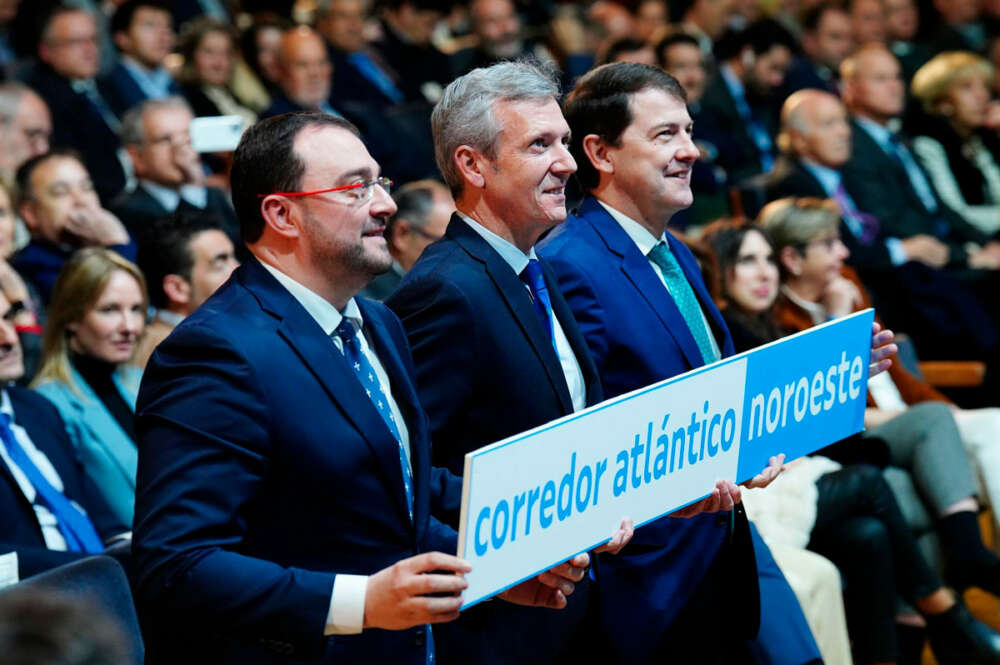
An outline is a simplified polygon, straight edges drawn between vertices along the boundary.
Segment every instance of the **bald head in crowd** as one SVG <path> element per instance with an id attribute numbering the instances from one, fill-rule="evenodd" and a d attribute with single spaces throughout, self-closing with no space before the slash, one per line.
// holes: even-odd
<path id="1" fill-rule="evenodd" d="M 844 102 L 853 115 L 863 117 L 882 125 L 901 114 L 905 103 L 905 85 L 902 78 L 901 68 L 895 56 L 886 48 L 880 44 L 868 44 L 846 59 L 841 65 L 842 91 Z"/>
<path id="2" fill-rule="evenodd" d="M 837 97 L 827 92 L 814 89 L 805 89 L 791 95 L 784 103 L 781 114 L 781 132 L 778 139 L 781 150 L 791 156 L 833 169 L 839 169 L 851 156 L 851 132 L 845 108 Z"/>
<path id="3" fill-rule="evenodd" d="M 0 84 L 0 180 L 9 185 L 13 184 L 17 168 L 30 158 L 48 152 L 52 128 L 50 113 L 46 103 L 32 90 L 23 84 L 15 82 Z"/>
<path id="4" fill-rule="evenodd" d="M 454 201 L 447 187 L 435 180 L 422 180 L 408 184 L 392 195 L 398 206 L 397 213 L 388 221 L 386 235 L 390 252 L 405 272 L 410 269 L 428 245 L 443 236 L 455 207 Z"/>
<path id="5" fill-rule="evenodd" d="M 278 66 L 282 75 L 279 83 L 283 91 L 291 101 L 308 109 L 317 109 L 330 99 L 332 68 L 324 42 L 318 33 L 308 27 L 300 26 L 287 31 L 282 38 L 278 53 Z"/>

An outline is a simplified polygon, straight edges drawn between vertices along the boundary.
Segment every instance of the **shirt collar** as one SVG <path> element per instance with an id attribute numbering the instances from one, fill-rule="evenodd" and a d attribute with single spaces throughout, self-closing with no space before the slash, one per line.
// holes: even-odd
<path id="1" fill-rule="evenodd" d="M 183 185 L 178 189 L 173 189 L 146 179 L 140 179 L 139 184 L 167 210 L 173 212 L 178 206 L 181 198 L 196 208 L 203 209 L 207 206 L 207 189 L 203 186 L 188 184 Z"/>
<path id="2" fill-rule="evenodd" d="M 857 116 L 853 116 L 855 121 L 884 151 L 888 151 L 891 146 L 891 133 L 889 129 L 867 118 Z"/>
<path id="3" fill-rule="evenodd" d="M 598 199 L 598 203 L 602 206 L 621 227 L 637 246 L 640 251 L 644 256 L 648 256 L 649 252 L 661 241 L 665 241 L 665 233 L 657 238 L 646 229 L 643 225 L 612 207 L 603 202 Z"/>
<path id="4" fill-rule="evenodd" d="M 11 422 L 14 422 L 14 413 L 12 403 L 9 397 L 8 391 L 4 388 L 0 390 L 0 413 L 6 414 L 11 420 Z"/>
<path id="5" fill-rule="evenodd" d="M 722 64 L 719 69 L 721 75 L 729 91 L 734 98 L 739 99 L 745 99 L 745 90 L 744 86 L 737 75 L 733 72 L 731 67 L 727 64 Z"/>
<path id="6" fill-rule="evenodd" d="M 832 196 L 842 181 L 841 174 L 836 170 L 819 164 L 811 160 L 801 159 L 802 166 L 818 180 L 828 196 Z"/>
<path id="7" fill-rule="evenodd" d="M 512 243 L 501 237 L 461 212 L 457 212 L 460 217 L 491 246 L 514 271 L 518 276 L 526 268 L 530 260 L 538 258 L 532 246 L 527 255 Z"/>
<path id="8" fill-rule="evenodd" d="M 321 328 L 327 336 L 331 336 L 345 317 L 351 320 L 357 330 L 361 330 L 363 326 L 363 319 L 359 308 L 353 297 L 348 301 L 342 314 L 328 301 L 311 290 L 274 267 L 262 262 L 262 266 L 271 273 L 302 306 Z"/>
<path id="9" fill-rule="evenodd" d="M 816 325 L 826 322 L 829 318 L 827 310 L 821 304 L 812 302 L 804 299 L 796 294 L 784 284 L 781 288 L 782 293 L 794 304 L 806 311 Z"/>

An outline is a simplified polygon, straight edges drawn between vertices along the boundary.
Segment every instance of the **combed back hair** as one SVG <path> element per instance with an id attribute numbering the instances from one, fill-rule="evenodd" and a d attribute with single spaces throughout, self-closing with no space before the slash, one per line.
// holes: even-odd
<path id="1" fill-rule="evenodd" d="M 876 42 L 872 42 L 862 45 L 857 48 L 841 62 L 839 69 L 840 76 L 846 82 L 854 79 L 858 73 L 860 60 L 866 55 L 873 53 L 885 53 L 895 58 L 896 56 L 883 44 Z"/>
<path id="2" fill-rule="evenodd" d="M 728 33 L 718 40 L 716 47 L 716 55 L 719 61 L 729 60 L 739 55 L 744 48 L 749 46 L 755 55 L 761 55 L 767 53 L 777 46 L 784 46 L 794 53 L 799 52 L 799 44 L 793 34 L 778 21 L 770 18 L 764 18 L 754 21 L 741 31 Z"/>
<path id="3" fill-rule="evenodd" d="M 34 195 L 31 182 L 33 173 L 39 166 L 52 159 L 73 159 L 77 161 L 86 169 L 81 154 L 71 148 L 55 148 L 46 153 L 34 156 L 25 161 L 17 170 L 15 174 L 15 194 L 18 204 L 32 199 Z"/>
<path id="4" fill-rule="evenodd" d="M 223 231 L 217 216 L 201 211 L 186 209 L 182 206 L 171 215 L 158 219 L 144 229 L 139 240 L 138 265 L 148 281 L 150 301 L 155 308 L 166 308 L 170 303 L 163 289 L 163 278 L 174 273 L 190 281 L 195 260 L 190 244 L 199 233 L 212 230 Z"/>
<path id="5" fill-rule="evenodd" d="M 145 143 L 147 139 L 145 135 L 143 119 L 146 113 L 169 108 L 183 108 L 192 113 L 191 107 L 183 97 L 177 96 L 170 96 L 165 98 L 145 100 L 129 109 L 122 118 L 120 133 L 120 137 L 122 145 L 140 145 Z"/>
<path id="6" fill-rule="evenodd" d="M 786 197 L 768 203 L 760 212 L 757 219 L 758 224 L 768 231 L 776 256 L 786 247 L 790 247 L 803 254 L 806 246 L 811 242 L 821 238 L 826 235 L 839 233 L 840 213 L 834 200 L 815 197 Z M 778 264 L 784 278 L 785 269 L 780 259 Z"/>
<path id="7" fill-rule="evenodd" d="M 80 322 L 100 297 L 112 276 L 116 271 L 123 271 L 135 279 L 140 289 L 145 305 L 147 291 L 144 276 L 137 266 L 113 251 L 102 247 L 88 247 L 79 250 L 73 254 L 63 267 L 54 285 L 44 330 L 41 365 L 32 387 L 51 381 L 62 382 L 79 395 L 80 389 L 73 380 L 70 356 L 71 325 Z"/>
<path id="8" fill-rule="evenodd" d="M 56 19 L 66 14 L 75 13 L 81 13 L 86 14 L 96 21 L 92 12 L 81 6 L 58 3 L 51 7 L 38 22 L 39 29 L 38 33 L 39 37 L 39 43 L 44 42 L 48 42 L 51 38 L 51 26 Z"/>
<path id="9" fill-rule="evenodd" d="M 809 8 L 803 13 L 800 23 L 804 33 L 816 33 L 823 18 L 826 13 L 832 11 L 847 13 L 846 7 L 842 4 L 838 2 L 824 2 Z"/>
<path id="10" fill-rule="evenodd" d="M 578 166 L 576 176 L 585 192 L 594 189 L 599 183 L 599 176 L 583 150 L 583 138 L 592 134 L 599 136 L 607 145 L 618 146 L 623 133 L 633 120 L 631 105 L 632 96 L 646 89 L 658 89 L 681 102 L 686 102 L 686 92 L 676 79 L 659 68 L 637 63 L 612 63 L 592 70 L 579 79 L 576 85 L 566 98 L 563 105 L 563 112 L 571 130 L 570 150 Z"/>
<path id="11" fill-rule="evenodd" d="M 113 13 L 110 23 L 110 31 L 112 35 L 117 33 L 126 31 L 130 28 L 136 12 L 141 8 L 150 8 L 166 12 L 171 15 L 172 21 L 172 13 L 169 4 L 163 0 L 125 0 Z"/>
<path id="12" fill-rule="evenodd" d="M 10 81 L 0 84 L 0 124 L 5 125 L 10 125 L 16 116 L 20 108 L 23 98 L 26 93 L 31 92 L 30 88 L 24 84 L 19 82 Z"/>
<path id="13" fill-rule="evenodd" d="M 245 131 L 234 153 L 230 178 L 233 204 L 240 223 L 241 237 L 244 244 L 259 240 L 266 222 L 261 214 L 262 197 L 277 192 L 298 192 L 306 166 L 295 152 L 294 143 L 298 134 L 307 127 L 329 127 L 342 129 L 360 137 L 358 129 L 345 119 L 318 111 L 306 111 L 279 115 L 257 122 Z"/>
<path id="14" fill-rule="evenodd" d="M 445 90 L 441 99 L 435 107 L 431 118 L 436 160 L 445 182 L 457 198 L 464 188 L 463 176 L 454 161 L 455 151 L 462 145 L 468 146 L 491 159 L 495 158 L 499 135 L 502 129 L 496 118 L 494 105 L 501 102 L 521 102 L 525 101 L 543 103 L 550 99 L 557 100 L 560 89 L 554 71 L 533 60 L 523 59 L 476 69 L 452 81 Z"/>
<path id="15" fill-rule="evenodd" d="M 397 212 L 387 221 L 386 237 L 390 237 L 398 219 L 403 219 L 411 226 L 420 229 L 426 227 L 430 211 L 433 205 L 435 187 L 440 187 L 440 183 L 434 180 L 425 179 L 409 183 L 393 193 L 392 197 L 397 205 Z"/>

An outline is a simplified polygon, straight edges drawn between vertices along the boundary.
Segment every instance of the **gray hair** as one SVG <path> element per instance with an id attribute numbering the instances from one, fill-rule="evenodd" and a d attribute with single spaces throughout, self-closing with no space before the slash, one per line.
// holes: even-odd
<path id="1" fill-rule="evenodd" d="M 460 194 L 464 186 L 464 179 L 454 161 L 455 151 L 464 144 L 492 159 L 495 157 L 498 138 L 502 129 L 495 116 L 494 107 L 498 102 L 541 101 L 558 98 L 559 87 L 554 71 L 533 60 L 526 59 L 495 64 L 484 68 L 478 68 L 454 80 L 447 87 L 432 114 L 431 121 L 435 147 L 435 157 L 444 180 L 456 197 Z"/>
<path id="2" fill-rule="evenodd" d="M 181 107 L 191 112 L 191 107 L 185 99 L 179 96 L 170 96 L 165 98 L 155 99 L 149 99 L 134 106 L 125 113 L 122 119 L 120 133 L 120 138 L 122 145 L 140 145 L 146 142 L 146 138 L 143 123 L 143 117 L 147 113 L 168 108 Z"/>
<path id="3" fill-rule="evenodd" d="M 18 82 L 8 82 L 0 84 L 0 124 L 7 125 L 12 123 L 19 110 L 23 97 L 28 93 L 33 91 L 25 84 Z"/>

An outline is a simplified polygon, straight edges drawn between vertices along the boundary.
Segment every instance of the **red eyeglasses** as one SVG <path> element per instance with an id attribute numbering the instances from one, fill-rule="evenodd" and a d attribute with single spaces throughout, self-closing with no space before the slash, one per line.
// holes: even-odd
<path id="1" fill-rule="evenodd" d="M 259 194 L 257 198 L 263 198 L 272 195 L 277 195 L 291 197 L 302 197 L 340 191 L 349 192 L 354 200 L 360 202 L 368 201 L 372 198 L 375 186 L 381 187 L 384 192 L 389 195 L 394 184 L 392 180 L 386 177 L 380 177 L 372 180 L 357 182 L 353 184 L 317 190 L 301 192 L 274 192 L 270 194 Z"/>

